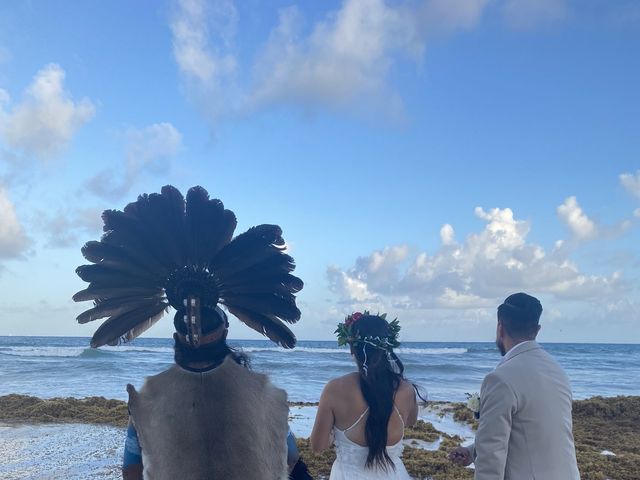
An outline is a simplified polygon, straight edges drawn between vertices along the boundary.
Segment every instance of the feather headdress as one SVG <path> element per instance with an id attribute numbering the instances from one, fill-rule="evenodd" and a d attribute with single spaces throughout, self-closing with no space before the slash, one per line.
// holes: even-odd
<path id="1" fill-rule="evenodd" d="M 284 322 L 295 323 L 301 316 L 295 302 L 295 295 L 303 286 L 302 281 L 290 273 L 295 269 L 293 258 L 284 253 L 285 245 L 280 227 L 275 225 L 259 225 L 233 238 L 237 222 L 233 212 L 225 209 L 221 200 L 211 199 L 204 188 L 197 186 L 188 191 L 186 198 L 173 186 L 164 186 L 159 194 L 142 195 L 122 210 L 108 210 L 103 213 L 104 233 L 100 241 L 89 241 L 82 249 L 83 256 L 92 264 L 79 266 L 75 271 L 81 279 L 89 283 L 88 287 L 74 295 L 75 302 L 92 300 L 94 305 L 76 318 L 81 323 L 106 318 L 91 340 L 91 346 L 113 345 L 134 339 L 161 318 L 171 305 L 189 326 L 192 340 L 201 332 L 191 329 L 192 307 L 213 309 L 220 303 L 245 324 L 286 348 L 293 348 L 297 339 Z"/>

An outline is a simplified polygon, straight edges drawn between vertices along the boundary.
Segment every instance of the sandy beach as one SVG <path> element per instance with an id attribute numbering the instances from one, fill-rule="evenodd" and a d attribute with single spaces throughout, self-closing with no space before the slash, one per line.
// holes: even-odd
<path id="1" fill-rule="evenodd" d="M 93 397 L 84 399 L 68 398 L 41 399 L 23 395 L 8 395 L 0 397 L 0 477 L 7 480 L 22 479 L 120 479 L 120 467 L 127 416 L 126 404 L 122 401 Z M 597 397 L 574 402 L 574 429 L 580 470 L 583 480 L 637 480 L 640 467 L 640 397 L 620 397 L 606 398 Z M 452 466 L 446 459 L 446 453 L 453 445 L 471 443 L 475 426 L 469 411 L 460 403 L 433 402 L 420 410 L 420 421 L 416 428 L 408 429 L 405 435 L 404 461 L 411 475 L 416 479 L 454 480 L 474 478 L 472 470 Z M 334 453 L 330 451 L 314 456 L 309 450 L 308 439 L 315 414 L 315 404 L 295 403 L 290 406 L 290 422 L 292 430 L 298 438 L 299 447 L 314 476 L 319 479 L 328 476 Z"/>

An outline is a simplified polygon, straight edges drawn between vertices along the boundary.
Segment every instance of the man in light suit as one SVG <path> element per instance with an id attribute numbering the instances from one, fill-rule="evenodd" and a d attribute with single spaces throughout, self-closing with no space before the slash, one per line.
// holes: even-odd
<path id="1" fill-rule="evenodd" d="M 475 463 L 475 480 L 579 480 L 572 428 L 572 396 L 568 379 L 561 367 L 535 340 L 540 329 L 539 320 L 542 310 L 539 300 L 524 293 L 517 293 L 510 296 L 498 307 L 497 344 L 503 358 L 494 371 L 486 376 L 481 387 L 479 424 L 474 445 L 454 449 L 448 456 L 455 463 L 465 466 Z"/>

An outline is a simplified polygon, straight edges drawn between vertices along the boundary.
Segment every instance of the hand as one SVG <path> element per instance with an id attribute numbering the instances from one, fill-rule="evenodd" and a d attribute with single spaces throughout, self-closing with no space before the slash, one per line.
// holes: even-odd
<path id="1" fill-rule="evenodd" d="M 473 463 L 473 461 L 470 449 L 460 446 L 452 450 L 448 455 L 448 459 L 457 465 L 465 467 Z"/>

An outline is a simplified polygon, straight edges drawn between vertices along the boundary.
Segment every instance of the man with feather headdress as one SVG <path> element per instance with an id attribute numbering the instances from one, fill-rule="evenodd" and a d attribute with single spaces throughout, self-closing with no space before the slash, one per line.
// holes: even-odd
<path id="1" fill-rule="evenodd" d="M 292 258 L 285 254 L 281 228 L 274 225 L 259 225 L 233 238 L 236 222 L 235 215 L 200 187 L 190 189 L 185 200 L 177 189 L 166 185 L 159 194 L 143 195 L 120 211 L 110 210 L 103 212 L 104 234 L 100 241 L 88 242 L 81 251 L 91 265 L 78 266 L 77 274 L 90 285 L 73 297 L 77 301 L 93 300 L 93 306 L 78 317 L 80 323 L 107 317 L 91 339 L 91 346 L 113 345 L 132 340 L 160 319 L 170 306 L 177 310 L 174 319 L 175 365 L 160 374 L 147 378 L 140 391 L 128 385 L 131 424 L 142 452 L 144 479 L 211 479 L 278 480 L 287 478 L 287 414 L 286 393 L 272 385 L 267 377 L 247 369 L 245 357 L 227 347 L 228 320 L 219 304 L 250 327 L 286 348 L 293 348 L 296 338 L 284 322 L 294 323 L 300 319 L 300 312 L 295 303 L 295 295 L 303 286 L 302 281 L 291 274 L 295 267 Z"/>

